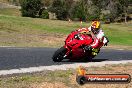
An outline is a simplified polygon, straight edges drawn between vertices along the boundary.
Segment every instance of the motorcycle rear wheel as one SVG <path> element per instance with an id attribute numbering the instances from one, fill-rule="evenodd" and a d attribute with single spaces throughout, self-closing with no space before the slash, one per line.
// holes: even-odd
<path id="1" fill-rule="evenodd" d="M 52 59 L 54 62 L 61 62 L 64 58 L 65 53 L 66 55 L 67 49 L 66 48 L 62 47 L 56 51 L 53 56 Z"/>

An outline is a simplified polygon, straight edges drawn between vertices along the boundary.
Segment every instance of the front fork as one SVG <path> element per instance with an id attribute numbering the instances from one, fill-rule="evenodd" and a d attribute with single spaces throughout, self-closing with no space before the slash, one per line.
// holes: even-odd
<path id="1" fill-rule="evenodd" d="M 63 47 L 67 49 L 67 51 L 66 53 L 63 57 L 65 58 L 69 55 L 72 50 L 68 47 L 66 46 Z"/>

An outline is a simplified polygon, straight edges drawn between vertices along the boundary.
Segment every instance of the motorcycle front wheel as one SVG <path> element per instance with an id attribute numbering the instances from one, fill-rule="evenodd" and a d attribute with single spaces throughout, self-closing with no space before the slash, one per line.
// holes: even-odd
<path id="1" fill-rule="evenodd" d="M 66 48 L 62 47 L 56 51 L 53 56 L 52 59 L 54 62 L 61 62 L 64 58 L 65 53 L 66 55 L 67 49 Z"/>

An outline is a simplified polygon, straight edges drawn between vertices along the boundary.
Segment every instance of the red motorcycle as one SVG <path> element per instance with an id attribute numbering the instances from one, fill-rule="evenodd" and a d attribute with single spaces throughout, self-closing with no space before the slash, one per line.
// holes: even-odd
<path id="1" fill-rule="evenodd" d="M 91 34 L 80 34 L 80 30 L 78 33 L 78 31 L 75 31 L 71 32 L 68 36 L 65 41 L 65 45 L 59 49 L 55 52 L 52 58 L 54 62 L 60 62 L 64 59 L 77 60 L 88 60 L 88 61 L 92 59 L 94 57 L 99 53 L 100 49 L 95 49 L 87 50 L 88 45 L 90 45 L 93 41 Z M 96 53 L 96 55 L 94 54 L 92 53 Z"/>

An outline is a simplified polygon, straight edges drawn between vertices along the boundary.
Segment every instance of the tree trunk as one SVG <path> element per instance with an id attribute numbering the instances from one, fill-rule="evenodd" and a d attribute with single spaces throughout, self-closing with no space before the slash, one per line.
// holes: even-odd
<path id="1" fill-rule="evenodd" d="M 125 13 L 125 22 L 127 25 L 127 17 Z"/>

